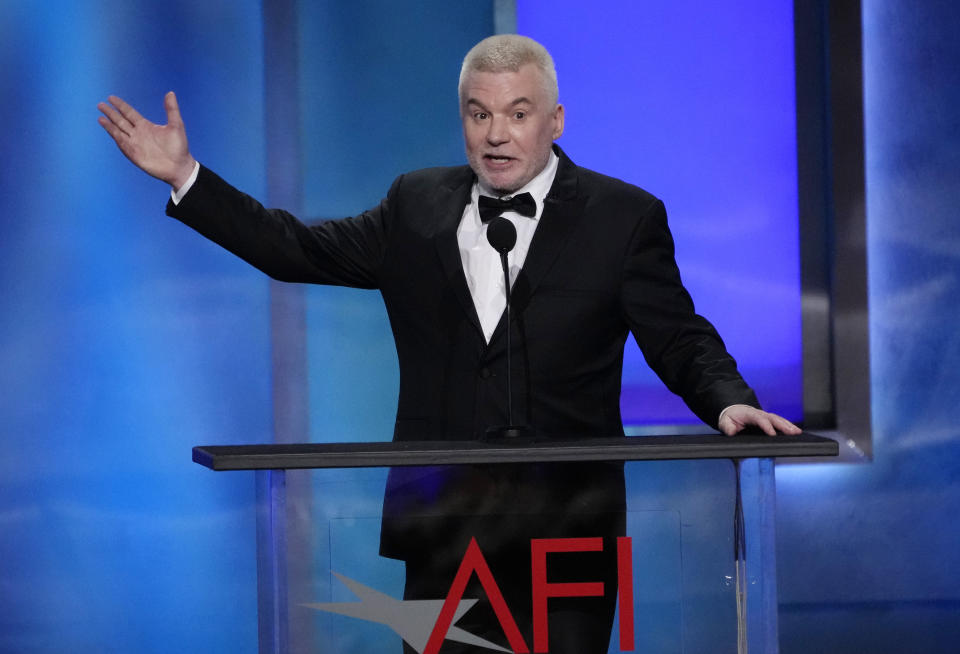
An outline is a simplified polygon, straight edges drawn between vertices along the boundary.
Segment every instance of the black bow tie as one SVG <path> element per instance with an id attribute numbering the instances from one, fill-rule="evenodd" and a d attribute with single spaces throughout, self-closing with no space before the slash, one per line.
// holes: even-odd
<path id="1" fill-rule="evenodd" d="M 536 215 L 536 203 L 531 194 L 528 192 L 514 196 L 509 199 L 499 199 L 483 195 L 479 196 L 478 204 L 479 212 L 482 222 L 486 223 L 507 211 L 513 211 L 521 215 L 532 217 Z"/>

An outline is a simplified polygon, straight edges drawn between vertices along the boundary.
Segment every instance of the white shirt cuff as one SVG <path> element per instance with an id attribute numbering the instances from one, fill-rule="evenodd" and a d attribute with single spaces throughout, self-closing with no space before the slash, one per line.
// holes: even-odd
<path id="1" fill-rule="evenodd" d="M 197 179 L 200 168 L 199 162 L 196 162 L 192 173 L 185 183 L 181 187 L 180 189 L 171 189 L 171 199 L 174 205 L 178 205 L 182 199 L 192 187 Z"/>

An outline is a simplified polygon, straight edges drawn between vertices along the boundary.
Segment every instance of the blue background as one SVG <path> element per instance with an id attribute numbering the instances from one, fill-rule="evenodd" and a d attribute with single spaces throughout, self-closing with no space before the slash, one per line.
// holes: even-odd
<path id="1" fill-rule="evenodd" d="M 566 106 L 566 134 L 558 141 L 575 162 L 644 187 L 665 201 L 681 272 L 699 312 L 714 323 L 765 408 L 796 420 L 802 419 L 800 303 L 792 3 L 763 0 L 740 0 L 734 4 L 676 0 L 668 3 L 644 2 L 605 3 L 602 12 L 590 3 L 517 3 L 517 30 L 538 39 L 553 53 L 559 73 L 560 99 Z M 622 415 L 625 425 L 700 423 L 677 397 L 669 392 L 645 364 L 631 338 L 625 351 Z"/>
<path id="2" fill-rule="evenodd" d="M 188 111 L 193 149 L 252 192 L 263 192 L 263 54 L 259 2 L 142 2 L 0 2 L 0 74 L 3 163 L 0 172 L 0 415 L 3 443 L 0 458 L 0 652 L 250 651 L 256 642 L 253 483 L 239 476 L 216 476 L 190 462 L 190 447 L 209 441 L 263 442 L 271 439 L 268 287 L 261 275 L 162 215 L 165 187 L 129 166 L 96 123 L 96 102 L 115 92 L 159 120 L 163 92 L 175 88 Z"/>
<path id="3" fill-rule="evenodd" d="M 0 3 L 0 123 L 4 129 L 0 175 L 0 431 L 0 652 L 254 651 L 256 642 L 253 481 L 245 475 L 216 475 L 189 462 L 190 446 L 201 443 L 269 442 L 274 435 L 270 285 L 261 275 L 161 214 L 167 189 L 130 167 L 95 122 L 95 103 L 116 92 L 159 121 L 162 92 L 176 89 L 189 127 L 192 149 L 207 164 L 253 195 L 266 195 L 264 63 L 263 13 L 259 2 L 8 2 Z M 960 473 L 958 291 L 960 240 L 956 220 L 960 142 L 960 46 L 954 38 L 960 7 L 945 1 L 877 0 L 864 4 L 866 156 L 874 463 L 778 468 L 781 638 L 783 652 L 954 652 L 960 639 Z M 461 162 L 454 82 L 458 59 L 472 43 L 493 30 L 490 3 L 370 3 L 353 10 L 331 3 L 300 3 L 304 25 L 328 24 L 345 52 L 324 54 L 322 32 L 303 30 L 301 106 L 305 180 L 301 214 L 310 218 L 350 212 L 373 203 L 395 174 L 413 166 Z M 316 296 L 307 297 L 311 439 L 342 440 L 341 425 L 367 435 L 392 414 L 391 380 L 381 381 L 374 406 L 365 400 L 328 424 L 318 399 L 331 395 L 320 374 L 329 356 L 351 355 L 377 369 L 393 354 L 378 349 L 368 356 L 349 339 L 331 340 L 313 329 L 356 313 L 365 330 L 378 302 L 372 294 Z M 695 176 L 665 155 L 636 182 L 665 197 L 673 215 L 684 214 L 684 183 Z M 650 2 L 629 33 L 608 39 L 615 26 L 581 33 L 630 51 L 660 37 Z M 783 50 L 760 39 L 785 23 L 783 6 L 740 39 L 756 48 L 734 60 L 733 69 Z M 658 59 L 666 73 L 675 65 L 712 65 L 727 50 L 708 37 L 684 42 L 680 60 Z M 634 173 L 605 166 L 570 140 L 592 121 L 570 116 L 563 143 L 578 162 L 628 177 Z M 334 201 L 311 185 L 335 170 L 350 171 L 349 184 L 370 184 Z M 740 34 L 741 23 L 694 13 L 693 24 L 704 37 Z M 744 337 L 724 323 L 730 312 L 695 297 L 731 342 Z M 706 146 L 725 136 L 690 123 L 690 139 Z M 557 50 L 562 96 L 567 93 L 564 46 L 547 42 Z M 322 103 L 327 98 L 356 87 L 355 102 Z M 677 224 L 677 238 L 696 240 L 702 230 Z M 668 125 L 683 117 L 647 106 Z M 576 17 L 579 4 L 563 9 L 553 2 L 551 12 Z M 358 329 L 353 320 L 333 332 L 338 337 Z M 616 99 L 621 88 L 611 82 L 603 91 Z M 336 153 L 334 169 L 317 154 Z M 388 140 L 390 162 L 376 157 Z M 753 351 L 732 346 L 741 358 Z"/>

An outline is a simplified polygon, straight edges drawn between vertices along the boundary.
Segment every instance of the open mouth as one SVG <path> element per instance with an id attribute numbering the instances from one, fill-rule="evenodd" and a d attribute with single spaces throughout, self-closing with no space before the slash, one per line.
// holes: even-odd
<path id="1" fill-rule="evenodd" d="M 484 155 L 484 159 L 494 164 L 506 164 L 514 159 L 511 157 L 500 155 Z"/>

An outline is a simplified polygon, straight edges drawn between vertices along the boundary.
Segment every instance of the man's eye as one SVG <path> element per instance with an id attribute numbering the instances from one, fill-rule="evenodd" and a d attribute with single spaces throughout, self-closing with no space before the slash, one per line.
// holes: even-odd
<path id="1" fill-rule="evenodd" d="M 514 117 L 519 120 L 525 118 L 526 113 L 522 111 L 519 111 L 515 112 Z"/>
<path id="2" fill-rule="evenodd" d="M 474 114 L 474 118 L 477 120 L 485 120 L 488 116 L 488 114 L 484 112 L 478 112 Z"/>

